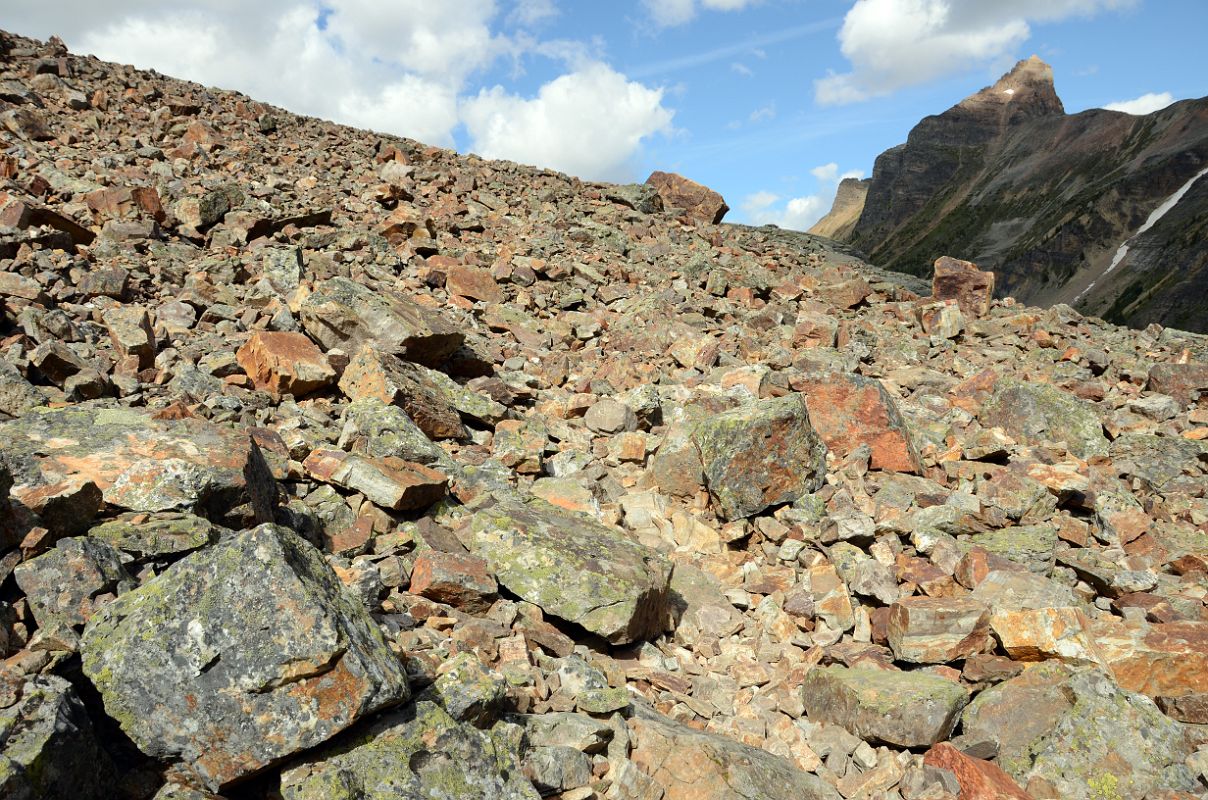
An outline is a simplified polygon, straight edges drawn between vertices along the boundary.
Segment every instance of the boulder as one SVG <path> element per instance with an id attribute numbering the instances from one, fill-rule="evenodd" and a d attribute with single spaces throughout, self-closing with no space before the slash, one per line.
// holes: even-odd
<path id="1" fill-rule="evenodd" d="M 978 419 L 985 427 L 999 427 L 1022 443 L 1038 444 L 1048 441 L 1066 443 L 1070 452 L 1081 458 L 1108 454 L 1109 444 L 1103 432 L 1102 420 L 1090 404 L 1052 386 L 1008 378 L 999 381 L 978 413 Z"/>
<path id="2" fill-rule="evenodd" d="M 7 454 L 18 484 L 28 490 L 59 484 L 65 480 L 90 481 L 100 489 L 105 502 L 120 509 L 151 512 L 183 510 L 218 519 L 245 503 L 256 520 L 270 520 L 277 487 L 262 454 L 247 432 L 196 419 L 160 420 L 132 408 L 78 407 L 39 409 L 0 426 L 0 441 L 7 442 Z"/>
<path id="3" fill-rule="evenodd" d="M 484 614 L 497 597 L 498 585 L 483 559 L 466 553 L 451 553 L 429 550 L 417 554 L 412 568 L 409 592 L 457 608 L 472 614 Z"/>
<path id="4" fill-rule="evenodd" d="M 963 314 L 975 318 L 985 316 L 989 311 L 995 288 L 995 272 L 979 270 L 976 264 L 942 255 L 934 263 L 932 294 L 935 301 L 955 300 Z"/>
<path id="5" fill-rule="evenodd" d="M 107 800 L 120 795 L 118 771 L 108 754 L 100 747 L 95 731 L 82 702 L 69 682 L 59 676 L 42 675 L 28 677 L 16 692 L 0 709 L 0 795 L 9 800 Z"/>
<path id="6" fill-rule="evenodd" d="M 977 600 L 960 597 L 911 597 L 902 599 L 890 606 L 888 618 L 888 642 L 898 660 L 914 663 L 947 663 L 984 651 L 989 648 L 989 610 Z"/>
<path id="7" fill-rule="evenodd" d="M 1165 717 L 1147 697 L 1118 688 L 1107 675 L 1095 668 L 1075 668 L 1052 663 L 1037 666 L 978 695 L 962 714 L 962 738 L 971 743 L 983 742 L 998 753 L 994 761 L 1022 786 L 1044 788 L 1044 796 L 1086 800 L 1139 798 L 1161 789 L 1194 792 L 1201 791 L 1183 762 L 1191 751 L 1180 724 Z"/>
<path id="8" fill-rule="evenodd" d="M 545 612 L 588 629 L 617 645 L 648 638 L 663 631 L 668 622 L 668 587 L 672 566 L 662 555 L 626 537 L 622 532 L 573 513 L 562 511 L 537 499 L 526 503 L 504 500 L 476 512 L 457 534 L 468 549 L 485 560 L 501 585 L 512 593 L 540 607 Z"/>
<path id="9" fill-rule="evenodd" d="M 45 405 L 48 399 L 44 391 L 34 386 L 9 362 L 0 357 L 0 411 L 14 417 L 19 417 L 34 408 Z"/>
<path id="10" fill-rule="evenodd" d="M 797 769 L 789 760 L 723 736 L 690 728 L 638 705 L 629 725 L 632 741 L 631 759 L 638 769 L 662 788 L 662 800 L 778 800 L 783 797 L 798 800 L 840 800 L 839 792 L 817 776 Z"/>
<path id="11" fill-rule="evenodd" d="M 1190 363 L 1166 363 L 1156 364 L 1150 368 L 1147 381 L 1147 389 L 1172 397 L 1185 407 L 1195 403 L 1201 395 L 1208 394 L 1208 364 L 1192 362 Z"/>
<path id="12" fill-rule="evenodd" d="M 102 317 L 114 348 L 118 355 L 137 359 L 138 369 L 143 370 L 153 366 L 157 350 L 155 337 L 147 310 L 139 306 L 118 306 L 103 312 Z"/>
<path id="13" fill-rule="evenodd" d="M 307 333 L 325 349 L 339 348 L 350 353 L 367 344 L 384 353 L 395 354 L 414 362 L 431 365 L 438 364 L 460 347 L 465 337 L 457 327 L 438 312 L 415 303 L 389 290 L 374 290 L 340 276 L 319 283 L 302 304 L 300 318 Z"/>
<path id="14" fill-rule="evenodd" d="M 423 368 L 371 347 L 363 347 L 346 367 L 339 381 L 340 390 L 353 401 L 372 399 L 401 407 L 423 432 L 432 439 L 458 439 L 467 437 L 467 433 L 457 410 L 448 399 L 432 382 Z"/>
<path id="15" fill-rule="evenodd" d="M 162 512 L 157 514 L 127 513 L 95 526 L 88 531 L 88 538 L 108 545 L 131 556 L 136 562 L 180 557 L 214 542 L 225 529 L 195 515 L 182 512 Z"/>
<path id="16" fill-rule="evenodd" d="M 265 390 L 278 397 L 285 394 L 301 397 L 330 385 L 336 378 L 336 373 L 326 357 L 305 334 L 293 332 L 278 332 L 256 331 L 236 353 L 236 359 L 257 388 Z"/>
<path id="17" fill-rule="evenodd" d="M 364 494 L 371 502 L 383 508 L 399 511 L 411 511 L 428 507 L 445 496 L 449 478 L 443 473 L 426 466 L 392 457 L 367 458 L 332 449 L 317 449 L 309 454 L 302 464 L 307 474 L 316 479 Z"/>
<path id="18" fill-rule="evenodd" d="M 665 208 L 682 210 L 691 218 L 703 224 L 719 224 L 730 209 L 722 196 L 709 188 L 677 174 L 655 171 L 648 177 L 646 184 L 653 187 L 657 192 Z"/>
<path id="19" fill-rule="evenodd" d="M 866 444 L 872 449 L 870 465 L 873 469 L 920 474 L 921 468 L 918 453 L 895 401 L 879 381 L 851 373 L 832 373 L 811 376 L 795 385 L 804 395 L 809 412 L 810 423 L 830 451 L 842 459 L 858 446 Z"/>
<path id="20" fill-rule="evenodd" d="M 922 747 L 934 745 L 949 736 L 969 698 L 967 692 L 960 684 L 936 675 L 922 672 L 905 672 L 868 667 L 849 668 L 836 665 L 815 668 L 809 672 L 802 686 L 803 701 L 810 720 L 837 724 L 866 740 L 903 747 Z"/>
<path id="21" fill-rule="evenodd" d="M 57 623 L 71 627 L 84 625 L 95 612 L 119 592 L 130 588 L 133 584 L 123 565 L 121 553 L 106 543 L 86 537 L 74 537 L 60 540 L 49 552 L 19 564 L 14 571 L 14 577 L 27 599 L 39 627 L 48 628 Z"/>
<path id="22" fill-rule="evenodd" d="M 351 402 L 345 410 L 338 446 L 342 449 L 371 458 L 391 457 L 428 465 L 441 462 L 447 459 L 445 452 L 427 437 L 403 409 L 371 396 Z"/>
<path id="23" fill-rule="evenodd" d="M 315 548 L 287 529 L 263 524 L 182 559 L 146 583 L 111 602 L 88 623 L 81 645 L 84 672 L 100 692 L 105 708 L 140 749 L 155 758 L 177 760 L 203 784 L 215 791 L 330 738 L 362 717 L 408 698 L 409 690 L 403 668 L 362 606 L 349 594 Z"/>
<path id="24" fill-rule="evenodd" d="M 994 763 L 967 755 L 948 743 L 940 743 L 928 750 L 924 757 L 924 766 L 947 771 L 953 774 L 959 786 L 958 799 L 963 800 L 1034 800 L 1012 778 Z"/>
<path id="25" fill-rule="evenodd" d="M 1208 724 L 1208 621 L 1180 621 L 1158 624 L 1135 621 L 1122 622 L 1112 617 L 1091 623 L 1090 631 L 1102 659 L 1119 685 L 1129 691 L 1142 693 L 1153 699 L 1168 716 L 1189 723 Z"/>
<path id="26" fill-rule="evenodd" d="M 284 800 L 394 800 L 398 798 L 439 798 L 443 800 L 537 800 L 541 796 L 523 776 L 517 752 L 509 746 L 507 737 L 458 722 L 434 702 L 421 700 L 340 737 L 286 769 L 281 776 L 281 794 Z"/>
<path id="27" fill-rule="evenodd" d="M 806 405 L 800 394 L 791 394 L 784 397 L 758 401 L 707 418 L 695 426 L 691 435 L 698 452 L 706 485 L 720 517 L 730 520 L 753 516 L 772 506 L 791 502 L 818 489 L 824 481 L 826 447 L 811 425 Z"/>

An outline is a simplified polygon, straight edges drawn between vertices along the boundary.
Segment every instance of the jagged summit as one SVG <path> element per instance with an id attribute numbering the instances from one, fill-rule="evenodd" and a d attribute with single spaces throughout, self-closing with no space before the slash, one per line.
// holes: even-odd
<path id="1" fill-rule="evenodd" d="M 994 85 L 984 88 L 960 102 L 957 107 L 968 109 L 989 106 L 1011 106 L 1013 111 L 1025 107 L 1035 116 L 1046 114 L 1065 114 L 1064 106 L 1055 89 L 1052 67 L 1035 55 L 1018 62 L 1011 71 L 1002 76 Z"/>

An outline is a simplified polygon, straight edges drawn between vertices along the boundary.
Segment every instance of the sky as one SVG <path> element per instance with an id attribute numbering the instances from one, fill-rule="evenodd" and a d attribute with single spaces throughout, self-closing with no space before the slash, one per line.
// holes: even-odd
<path id="1" fill-rule="evenodd" d="M 1017 61 L 1035 53 L 1053 66 L 1057 90 L 1069 113 L 1103 106 L 1129 113 L 1147 113 L 1175 101 L 1208 95 L 1208 50 L 1201 42 L 1208 25 L 1208 0 L 257 0 L 5 0 L 0 6 L 0 28 L 43 39 L 58 34 L 72 50 L 247 94 L 294 111 L 483 155 L 556 169 L 590 180 L 641 182 L 654 169 L 677 172 L 722 192 L 732 209 L 726 220 L 806 229 L 829 209 L 839 179 L 870 176 L 877 154 L 904 141 L 914 124 L 992 83 Z"/>

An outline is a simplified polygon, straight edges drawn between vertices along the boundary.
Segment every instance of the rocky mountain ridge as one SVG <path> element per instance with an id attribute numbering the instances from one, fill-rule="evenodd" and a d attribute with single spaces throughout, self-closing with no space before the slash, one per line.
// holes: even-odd
<path id="1" fill-rule="evenodd" d="M 1208 182 L 1198 180 L 1174 210 L 1151 229 L 1138 233 L 1151 213 L 1208 165 L 1208 98 L 1182 101 L 1142 117 L 1098 108 L 1068 115 L 1055 91 L 1051 67 L 1034 57 L 1021 62 L 1000 80 L 939 115 L 927 117 L 912 130 L 906 143 L 879 155 L 858 223 L 838 235 L 883 266 L 925 276 L 936 257 L 947 254 L 969 259 L 997 272 L 1001 293 L 1044 306 L 1065 302 L 1083 312 L 1139 328 L 1153 322 L 1200 332 L 1208 331 L 1208 272 L 1202 232 L 1208 221 Z M 1131 243 L 1129 258 L 1113 266 L 1120 245 Z"/>
<path id="2" fill-rule="evenodd" d="M 934 285 L 869 266 L 844 245 L 791 231 L 720 224 L 721 196 L 675 175 L 616 187 L 300 117 L 245 97 L 70 53 L 61 44 L 1 34 L 0 47 L 0 787 L 8 798 L 246 799 L 537 798 L 632 800 L 1194 798 L 1208 787 L 1208 338 L 1156 326 L 1128 331 L 1059 305 L 1046 311 L 991 297 L 995 279 L 968 262 L 941 259 Z"/>

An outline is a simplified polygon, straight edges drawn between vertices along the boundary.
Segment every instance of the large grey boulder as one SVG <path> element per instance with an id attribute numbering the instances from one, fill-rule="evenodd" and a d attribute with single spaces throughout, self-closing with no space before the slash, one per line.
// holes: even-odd
<path id="1" fill-rule="evenodd" d="M 982 425 L 999 427 L 1024 444 L 1040 444 L 1046 442 L 1066 442 L 1070 452 L 1081 458 L 1108 454 L 1109 444 L 1103 432 L 1102 420 L 1092 405 L 1053 386 L 1011 379 L 1000 380 L 991 395 L 979 410 L 978 418 Z"/>
<path id="2" fill-rule="evenodd" d="M 946 739 L 951 733 L 961 711 L 968 702 L 968 693 L 960 684 L 929 673 L 888 670 L 870 667 L 849 668 L 837 665 L 812 669 L 802 686 L 804 704 L 810 720 L 837 724 L 866 740 L 904 747 L 926 747 Z"/>
<path id="3" fill-rule="evenodd" d="M 68 681 L 55 675 L 32 676 L 21 686 L 15 703 L 0 710 L 0 797 L 11 800 L 108 800 L 118 795 L 117 771 L 106 752 L 99 746 L 93 727 L 81 701 Z"/>
<path id="4" fill-rule="evenodd" d="M 393 800 L 397 798 L 445 800 L 537 800 L 538 794 L 523 776 L 510 738 L 502 733 L 483 732 L 470 725 L 457 722 L 437 704 L 422 699 L 339 738 L 281 773 L 281 792 L 284 800 Z"/>
<path id="5" fill-rule="evenodd" d="M 635 713 L 629 724 L 633 747 L 630 757 L 639 770 L 661 787 L 663 800 L 778 800 L 783 797 L 798 800 L 840 800 L 839 792 L 818 776 L 801 771 L 786 759 L 726 737 L 689 728 L 642 706 L 635 706 Z"/>
<path id="6" fill-rule="evenodd" d="M 667 605 L 671 563 L 660 554 L 626 537 L 624 533 L 583 516 L 565 512 L 537 499 L 524 503 L 508 499 L 476 512 L 458 534 L 465 547 L 486 561 L 502 586 L 552 615 L 581 626 L 617 645 L 651 637 L 663 631 L 668 619 Z"/>
<path id="7" fill-rule="evenodd" d="M 1077 669 L 1051 662 L 1024 671 L 1021 675 L 980 693 L 961 715 L 964 743 L 997 751 L 996 763 L 1023 786 L 1034 780 L 1051 788 L 1053 796 L 1075 800 L 1145 797 L 1160 789 L 1194 792 L 1203 791 L 1183 763 L 1191 752 L 1181 724 L 1167 717 L 1145 696 L 1121 689 L 1109 676 L 1094 668 Z"/>
<path id="8" fill-rule="evenodd" d="M 388 290 L 374 290 L 342 277 L 336 277 L 319 283 L 303 303 L 300 313 L 301 321 L 306 332 L 326 350 L 339 347 L 349 354 L 368 342 L 382 352 L 399 355 L 417 363 L 435 365 L 458 349 L 464 341 L 464 335 L 456 326 L 436 311 L 417 304 Z"/>
<path id="9" fill-rule="evenodd" d="M 315 548 L 287 529 L 265 524 L 186 557 L 137 589 L 119 597 L 91 619 L 81 645 L 84 672 L 99 690 L 107 712 L 145 753 L 156 758 L 178 760 L 206 786 L 216 790 L 330 738 L 363 716 L 407 698 L 409 691 L 403 668 L 362 606 L 349 594 Z"/>

